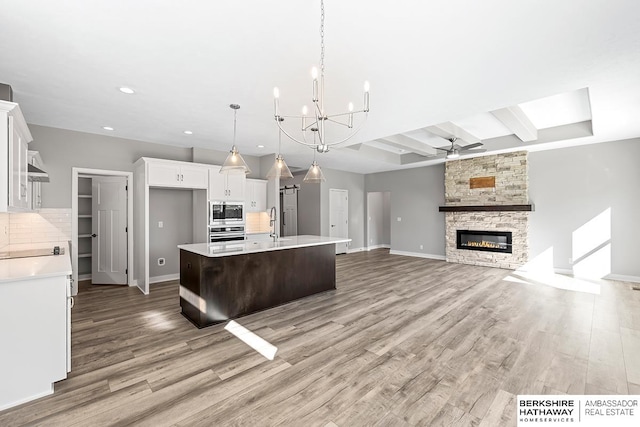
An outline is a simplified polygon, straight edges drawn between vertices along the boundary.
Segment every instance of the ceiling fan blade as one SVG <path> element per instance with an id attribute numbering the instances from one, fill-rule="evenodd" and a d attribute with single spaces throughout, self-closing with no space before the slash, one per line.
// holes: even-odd
<path id="1" fill-rule="evenodd" d="M 452 148 L 448 147 L 432 147 L 438 150 L 440 150 L 445 151 L 445 152 L 450 150 Z"/>
<path id="2" fill-rule="evenodd" d="M 482 146 L 483 146 L 483 143 L 479 142 L 471 144 L 461 147 L 460 148 L 460 149 L 465 150 L 467 150 Z"/>

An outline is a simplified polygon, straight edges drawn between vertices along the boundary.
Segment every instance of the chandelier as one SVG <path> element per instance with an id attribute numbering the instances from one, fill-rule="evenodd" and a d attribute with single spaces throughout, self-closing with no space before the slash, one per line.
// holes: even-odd
<path id="1" fill-rule="evenodd" d="M 324 29 L 325 12 L 323 0 L 321 0 L 320 47 L 320 69 L 313 67 L 311 72 L 312 82 L 312 107 L 310 112 L 306 105 L 302 107 L 301 115 L 285 115 L 281 113 L 279 105 L 280 90 L 274 87 L 274 116 L 279 129 L 283 133 L 290 139 L 298 143 L 313 149 L 319 153 L 327 153 L 331 147 L 349 140 L 361 129 L 367 117 L 369 110 L 369 84 L 366 80 L 364 84 L 363 108 L 355 111 L 353 103 L 349 102 L 346 112 L 330 114 L 325 110 L 325 86 L 324 81 L 325 73 L 324 56 L 325 58 Z M 326 123 L 332 123 L 352 130 L 346 137 L 331 142 L 326 138 L 325 128 Z M 289 131 L 283 127 L 283 118 L 292 119 L 300 124 L 300 136 L 296 137 Z M 354 115 L 363 115 L 364 117 L 354 130 Z M 319 165 L 314 161 L 311 167 L 318 171 Z M 308 138 L 309 132 L 313 134 L 313 138 Z M 282 157 L 279 152 L 278 156 Z"/>

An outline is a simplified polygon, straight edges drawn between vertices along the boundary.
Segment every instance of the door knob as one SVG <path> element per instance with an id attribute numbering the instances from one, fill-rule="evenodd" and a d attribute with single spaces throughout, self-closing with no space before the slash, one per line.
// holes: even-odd
<path id="1" fill-rule="evenodd" d="M 97 237 L 97 234 L 93 233 L 95 234 L 91 234 L 92 239 L 93 238 Z"/>

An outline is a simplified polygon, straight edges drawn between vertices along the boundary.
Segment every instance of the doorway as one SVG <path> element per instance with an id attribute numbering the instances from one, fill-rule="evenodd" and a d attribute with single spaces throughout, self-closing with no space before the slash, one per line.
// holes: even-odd
<path id="1" fill-rule="evenodd" d="M 133 191 L 130 191 L 133 180 L 133 172 L 78 168 L 73 167 L 72 172 L 72 240 L 71 244 L 72 276 L 72 294 L 76 295 L 78 291 L 78 280 L 89 278 L 88 274 L 79 274 L 80 264 L 91 265 L 91 276 L 93 280 L 94 264 L 98 264 L 96 281 L 107 284 L 120 283 L 133 286 Z M 100 215 L 106 221 L 100 221 L 93 217 Z M 94 180 L 98 187 L 98 193 L 94 193 Z M 118 233 L 112 234 L 111 225 L 117 223 L 113 231 Z M 94 210 L 94 203 L 97 210 L 103 209 L 101 214 Z M 98 259 L 93 261 L 94 253 L 98 254 Z M 103 237 L 105 233 L 109 236 L 105 239 L 97 239 Z M 124 189 L 116 189 L 124 184 Z M 110 199 L 108 204 L 95 202 L 106 202 Z M 101 253 L 107 257 L 100 257 Z M 92 184 L 87 186 L 87 181 Z"/>
<path id="2" fill-rule="evenodd" d="M 369 192 L 367 195 L 367 250 L 371 250 L 379 248 L 390 248 L 390 230 L 391 226 L 390 213 L 390 204 L 391 192 Z"/>
<path id="3" fill-rule="evenodd" d="M 330 223 L 329 236 L 331 237 L 348 238 L 348 190 L 338 189 L 329 189 L 329 193 L 330 197 L 329 202 L 329 207 L 330 211 L 329 218 Z M 348 243 L 338 243 L 336 246 L 336 254 L 340 254 L 347 253 Z"/>

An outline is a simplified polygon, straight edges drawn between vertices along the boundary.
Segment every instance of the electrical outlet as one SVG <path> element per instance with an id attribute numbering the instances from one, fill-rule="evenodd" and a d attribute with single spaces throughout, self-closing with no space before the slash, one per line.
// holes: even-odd
<path id="1" fill-rule="evenodd" d="M 573 263 L 571 262 L 573 262 L 571 257 L 568 258 L 568 263 L 571 264 Z"/>
<path id="2" fill-rule="evenodd" d="M 163 228 L 164 224 L 163 225 L 163 221 L 159 221 L 158 224 L 158 228 Z"/>
<path id="3" fill-rule="evenodd" d="M 397 217 L 397 222 L 401 222 L 402 220 L 402 218 L 401 217 Z"/>
<path id="4" fill-rule="evenodd" d="M 158 258 L 157 262 L 158 266 L 162 266 L 165 265 L 165 258 Z"/>
<path id="5" fill-rule="evenodd" d="M 420 250 L 423 250 L 423 245 L 418 246 L 420 247 Z"/>

